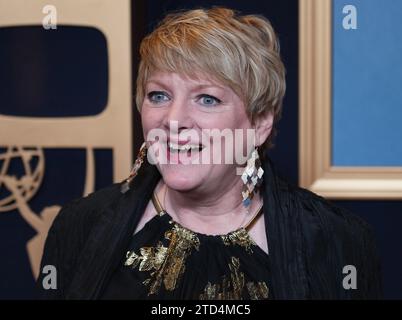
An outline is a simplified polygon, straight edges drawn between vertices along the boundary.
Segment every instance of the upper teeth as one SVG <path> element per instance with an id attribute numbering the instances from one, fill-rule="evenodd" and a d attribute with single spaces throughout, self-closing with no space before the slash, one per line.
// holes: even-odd
<path id="1" fill-rule="evenodd" d="M 175 143 L 169 142 L 168 144 L 170 149 L 182 151 L 187 151 L 191 149 L 199 149 L 200 147 L 199 145 L 189 144 L 183 145 L 179 145 Z"/>

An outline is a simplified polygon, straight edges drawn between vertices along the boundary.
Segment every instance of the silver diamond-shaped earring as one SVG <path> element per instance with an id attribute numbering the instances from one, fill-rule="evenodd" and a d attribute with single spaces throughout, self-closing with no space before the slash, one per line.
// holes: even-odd
<path id="1" fill-rule="evenodd" d="M 247 208 L 251 203 L 251 201 L 255 193 L 257 193 L 259 188 L 262 183 L 262 179 L 264 171 L 261 166 L 261 162 L 259 158 L 258 152 L 258 148 L 255 148 L 251 154 L 250 158 L 247 160 L 247 164 L 241 177 L 243 184 L 243 189 L 242 193 L 243 201 L 243 205 Z"/>

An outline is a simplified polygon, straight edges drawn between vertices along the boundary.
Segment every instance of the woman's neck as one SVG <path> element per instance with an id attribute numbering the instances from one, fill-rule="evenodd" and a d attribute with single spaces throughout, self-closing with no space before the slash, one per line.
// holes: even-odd
<path id="1" fill-rule="evenodd" d="M 258 193 L 254 197 L 248 209 L 243 206 L 241 192 L 244 186 L 239 178 L 225 189 L 218 190 L 220 191 L 207 193 L 193 191 L 189 192 L 180 192 L 172 189 L 162 182 L 158 195 L 162 205 L 172 218 L 180 224 L 193 231 L 205 234 L 225 234 L 239 228 L 247 223 L 258 209 L 262 201 Z"/>

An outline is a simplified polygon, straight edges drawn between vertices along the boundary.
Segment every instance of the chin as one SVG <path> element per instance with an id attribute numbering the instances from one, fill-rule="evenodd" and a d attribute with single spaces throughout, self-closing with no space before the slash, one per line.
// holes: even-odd
<path id="1" fill-rule="evenodd" d="M 179 191 L 189 191 L 194 189 L 201 185 L 203 181 L 202 175 L 203 176 L 202 172 L 194 168 L 194 166 L 188 165 L 161 165 L 160 171 L 164 181 L 169 188 Z"/>

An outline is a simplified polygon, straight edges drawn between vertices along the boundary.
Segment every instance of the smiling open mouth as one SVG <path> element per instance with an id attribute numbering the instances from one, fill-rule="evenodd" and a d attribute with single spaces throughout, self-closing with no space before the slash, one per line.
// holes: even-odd
<path id="1" fill-rule="evenodd" d="M 191 143 L 185 144 L 179 144 L 172 142 L 169 141 L 167 145 L 168 145 L 168 151 L 171 153 L 187 152 L 188 157 L 189 156 L 193 153 L 199 152 L 205 147 L 201 144 L 189 144 Z"/>

